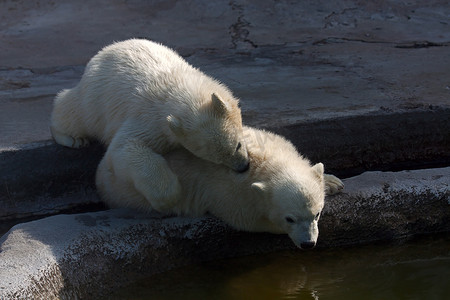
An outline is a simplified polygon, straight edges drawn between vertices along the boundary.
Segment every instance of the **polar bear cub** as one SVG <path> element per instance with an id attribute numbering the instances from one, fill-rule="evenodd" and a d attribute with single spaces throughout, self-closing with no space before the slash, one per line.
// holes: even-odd
<path id="1" fill-rule="evenodd" d="M 301 248 L 311 248 L 315 246 L 318 236 L 318 223 L 323 206 L 325 194 L 335 194 L 343 188 L 343 183 L 336 176 L 324 174 L 324 166 L 320 163 L 312 166 L 308 160 L 302 157 L 291 143 L 279 136 L 269 132 L 246 127 L 244 128 L 249 152 L 250 168 L 248 172 L 239 174 L 228 169 L 197 158 L 184 150 L 172 151 L 164 156 L 179 179 L 182 187 L 182 197 L 169 212 L 181 215 L 198 216 L 209 213 L 221 219 L 237 229 L 255 232 L 267 232 L 279 234 L 288 234 L 294 243 Z M 100 164 L 96 177 L 97 187 L 104 201 L 115 207 L 125 206 L 145 210 L 153 210 L 145 198 L 134 186 L 117 175 L 107 159 Z"/>
<path id="2" fill-rule="evenodd" d="M 85 147 L 93 138 L 109 145 L 105 156 L 115 175 L 126 181 L 131 181 L 136 189 L 147 199 L 154 209 L 161 209 L 172 204 L 178 197 L 180 188 L 178 180 L 161 155 L 175 148 L 183 147 L 199 158 L 218 164 L 224 165 L 238 172 L 247 171 L 249 164 L 247 149 L 243 136 L 241 113 L 237 100 L 226 86 L 209 77 L 190 65 L 177 54 L 165 46 L 146 40 L 133 39 L 113 44 L 104 48 L 90 60 L 77 87 L 61 91 L 55 99 L 51 120 L 51 130 L 56 143 L 73 148 Z"/>

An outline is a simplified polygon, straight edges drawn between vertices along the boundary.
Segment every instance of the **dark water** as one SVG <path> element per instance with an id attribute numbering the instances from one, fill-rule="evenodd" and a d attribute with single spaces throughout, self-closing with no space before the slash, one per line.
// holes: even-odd
<path id="1" fill-rule="evenodd" d="M 321 299 L 346 299 L 450 299 L 450 235 L 423 238 L 403 243 L 347 248 L 305 251 L 290 251 L 211 262 L 179 269 L 151 277 L 119 291 L 108 299 Z"/>

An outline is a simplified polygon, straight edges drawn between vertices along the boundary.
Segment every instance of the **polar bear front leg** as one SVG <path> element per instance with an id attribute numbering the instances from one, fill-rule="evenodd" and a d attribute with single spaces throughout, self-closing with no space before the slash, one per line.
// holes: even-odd
<path id="1" fill-rule="evenodd" d="M 60 132 L 52 126 L 51 125 L 50 130 L 53 138 L 57 144 L 71 148 L 81 148 L 89 146 L 90 143 L 88 139 L 84 137 L 73 137 Z"/>
<path id="2" fill-rule="evenodd" d="M 105 155 L 110 160 L 110 164 L 116 178 L 123 182 L 128 182 L 135 187 L 133 188 L 138 192 L 149 202 L 153 209 L 162 212 L 166 211 L 175 206 L 178 202 L 181 192 L 181 187 L 177 177 L 170 169 L 166 161 L 161 154 L 156 153 L 137 138 L 127 138 L 122 139 L 119 135 L 114 138 L 109 147 Z"/>
<path id="3" fill-rule="evenodd" d="M 344 184 L 340 179 L 333 175 L 328 174 L 324 174 L 325 187 L 325 191 L 327 195 L 333 195 L 338 193 L 341 192 L 344 187 Z"/>

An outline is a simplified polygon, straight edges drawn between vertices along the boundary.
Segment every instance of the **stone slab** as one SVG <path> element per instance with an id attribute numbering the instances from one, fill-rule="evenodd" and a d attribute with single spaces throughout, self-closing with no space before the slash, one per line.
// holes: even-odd
<path id="1" fill-rule="evenodd" d="M 367 170 L 395 170 L 436 167 L 448 165 L 450 149 L 450 110 L 432 109 L 423 109 L 410 112 L 374 114 L 369 118 L 362 116 L 324 120 L 282 127 L 269 128 L 286 137 L 293 142 L 300 152 L 314 162 L 324 162 L 327 172 L 346 177 L 361 173 Z M 95 182 L 95 172 L 105 148 L 98 144 L 84 149 L 68 149 L 50 142 L 45 142 L 32 145 L 22 145 L 17 148 L 0 151 L 0 196 L 0 227 L 7 228 L 23 219 L 41 217 L 60 213 L 96 210 L 103 207 L 96 193 Z"/>
<path id="2" fill-rule="evenodd" d="M 32 299 L 51 299 L 96 298 L 107 295 L 109 290 L 125 285 L 140 278 L 194 262 L 287 249 L 293 247 L 293 243 L 285 235 L 278 235 L 238 232 L 213 217 L 192 218 L 182 217 L 164 217 L 157 214 L 145 216 L 132 211 L 116 209 L 102 212 L 55 216 L 15 226 L 0 239 L 0 298 Z M 395 172 L 370 172 L 344 180 L 346 186 L 343 193 L 328 198 L 320 221 L 320 233 L 318 247 L 340 246 L 403 238 L 411 235 L 435 232 L 450 232 L 450 189 L 449 184 L 450 168 L 423 170 Z"/>
<path id="3" fill-rule="evenodd" d="M 71 0 L 30 2 L 8 0 L 0 3 L 0 131 L 0 149 L 17 147 L 22 144 L 38 142 L 50 139 L 48 127 L 52 99 L 60 89 L 73 87 L 79 80 L 87 61 L 100 49 L 111 42 L 136 37 L 156 40 L 176 49 L 191 63 L 228 85 L 242 101 L 245 122 L 249 125 L 269 127 L 291 125 L 308 121 L 359 115 L 370 116 L 387 110 L 397 112 L 433 107 L 450 107 L 450 47 L 448 15 L 450 4 L 444 1 L 410 2 L 386 1 L 374 3 L 355 1 L 302 2 L 244 1 L 208 1 L 204 0 L 184 1 L 75 1 Z"/>
<path id="4" fill-rule="evenodd" d="M 184 48 L 187 53 L 200 49 L 234 49 L 243 52 L 267 45 L 280 45 L 333 38 L 340 38 L 371 43 L 400 44 L 405 47 L 423 47 L 450 43 L 449 22 L 450 4 L 443 0 L 399 2 L 394 0 L 365 3 L 355 0 L 318 2 L 302 1 L 298 2 L 247 0 L 220 1 L 196 0 L 187 2 L 174 0 L 166 1 L 118 0 L 82 1 L 67 0 L 34 2 L 7 0 L 0 3 L 0 33 L 2 37 L 0 66 L 10 68 L 25 68 L 82 65 L 102 47 L 114 41 L 135 37 L 143 37 L 158 40 L 172 47 Z"/>

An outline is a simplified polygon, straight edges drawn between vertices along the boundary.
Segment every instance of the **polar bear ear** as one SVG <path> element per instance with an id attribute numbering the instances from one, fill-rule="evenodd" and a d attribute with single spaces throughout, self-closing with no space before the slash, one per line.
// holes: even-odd
<path id="1" fill-rule="evenodd" d="M 315 175 L 316 175 L 319 180 L 323 180 L 324 174 L 324 165 L 321 163 L 317 163 L 316 165 L 312 166 L 312 170 Z"/>
<path id="2" fill-rule="evenodd" d="M 264 183 L 260 182 L 256 182 L 252 184 L 251 187 L 253 190 L 261 192 L 265 192 L 266 188 L 266 185 Z"/>
<path id="3" fill-rule="evenodd" d="M 219 96 L 214 93 L 211 96 L 213 110 L 220 116 L 224 116 L 228 113 L 228 109 L 229 110 L 227 105 Z"/>
<path id="4" fill-rule="evenodd" d="M 183 135 L 183 129 L 181 123 L 181 122 L 178 118 L 173 116 L 174 115 L 169 115 L 167 118 L 168 124 L 169 122 L 169 127 L 173 133 L 177 136 Z"/>

